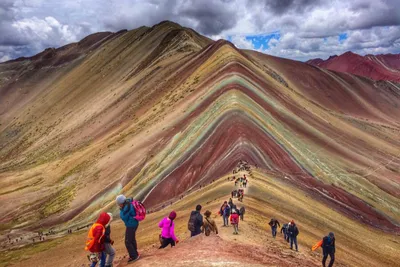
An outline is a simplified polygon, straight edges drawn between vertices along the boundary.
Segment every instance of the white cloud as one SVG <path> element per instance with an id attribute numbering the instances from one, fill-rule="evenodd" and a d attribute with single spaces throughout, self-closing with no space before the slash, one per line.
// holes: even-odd
<path id="1" fill-rule="evenodd" d="M 5 55 L 0 58 L 0 62 L 4 62 L 10 60 L 11 58 L 7 55 Z"/>
<path id="2" fill-rule="evenodd" d="M 253 45 L 252 40 L 247 40 L 245 36 L 235 35 L 236 36 L 232 36 L 231 40 L 235 45 L 237 47 L 241 49 L 250 49 L 254 50 L 254 46 Z"/>
<path id="3" fill-rule="evenodd" d="M 259 49 L 274 55 L 304 60 L 318 55 L 325 58 L 332 54 L 340 53 L 349 50 L 362 54 L 374 52 L 384 53 L 388 52 L 399 53 L 400 6 L 397 0 L 354 0 L 350 1 L 306 0 L 285 1 L 277 0 L 209 0 L 206 5 L 203 1 L 185 0 L 88 0 L 75 1 L 63 0 L 54 1 L 36 0 L 32 1 L 16 0 L 0 0 L 0 46 L 6 46 L 11 49 L 0 49 L 10 57 L 32 55 L 47 47 L 57 47 L 80 39 L 91 33 L 108 30 L 117 31 L 124 28 L 131 29 L 144 25 L 151 26 L 163 20 L 171 20 L 206 34 L 213 39 L 226 39 L 230 36 L 233 43 L 240 48 L 254 49 L 253 42 L 244 36 L 254 36 L 279 31 L 281 40 L 271 39 L 268 50 L 263 46 Z M 349 39 L 338 42 L 338 35 L 346 32 Z"/>

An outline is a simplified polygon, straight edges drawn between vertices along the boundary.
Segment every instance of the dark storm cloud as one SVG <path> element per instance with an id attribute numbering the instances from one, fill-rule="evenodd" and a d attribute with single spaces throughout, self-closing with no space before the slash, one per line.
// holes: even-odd
<path id="1" fill-rule="evenodd" d="M 201 1 L 193 0 L 187 2 L 181 7 L 179 11 L 180 15 L 197 22 L 196 29 L 202 33 L 208 35 L 214 35 L 219 34 L 223 31 L 233 28 L 236 24 L 238 20 L 238 14 L 232 1 L 221 1 L 219 0 L 207 1 L 207 4 Z"/>
<path id="2" fill-rule="evenodd" d="M 400 9 L 399 0 L 362 0 L 342 1 L 320 0 L 122 0 L 81 0 L 77 1 L 65 0 L 50 1 L 46 0 L 0 0 L 0 62 L 10 58 L 33 55 L 48 47 L 56 47 L 79 40 L 91 33 L 102 31 L 117 31 L 123 29 L 132 29 L 142 26 L 152 26 L 164 20 L 171 20 L 213 38 L 230 38 L 247 49 L 252 47 L 251 41 L 246 36 L 280 31 L 280 39 L 272 42 L 268 53 L 294 58 L 300 53 L 305 57 L 320 53 L 326 54 L 330 51 L 353 50 L 364 52 L 395 52 L 399 50 Z M 338 41 L 338 34 L 347 33 L 348 40 Z"/>
<path id="3" fill-rule="evenodd" d="M 256 0 L 250 0 L 250 2 L 259 2 L 263 3 L 264 8 L 268 11 L 275 14 L 280 15 L 284 13 L 291 12 L 303 12 L 311 8 L 313 8 L 319 5 L 321 1 L 319 0 L 266 0 L 262 1 Z"/>
<path id="4" fill-rule="evenodd" d="M 130 6 L 125 6 L 123 1 L 112 6 L 112 11 L 105 15 L 103 22 L 108 29 L 117 30 L 124 28 L 132 29 L 144 25 L 151 26 L 161 21 L 166 20 L 174 21 L 188 27 L 194 28 L 201 33 L 207 35 L 213 35 L 218 34 L 225 30 L 230 29 L 236 25 L 238 17 L 235 9 L 234 1 L 228 0 L 210 0 L 206 1 L 188 0 L 182 1 L 171 0 L 167 1 L 161 0 L 155 0 L 146 2 L 138 2 Z"/>

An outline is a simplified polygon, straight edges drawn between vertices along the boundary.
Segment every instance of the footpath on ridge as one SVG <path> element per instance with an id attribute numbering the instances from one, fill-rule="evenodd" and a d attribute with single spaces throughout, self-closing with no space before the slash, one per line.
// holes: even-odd
<path id="1" fill-rule="evenodd" d="M 245 173 L 249 183 L 244 190 L 243 202 L 238 201 L 236 197 L 232 200 L 239 210 L 244 204 L 246 211 L 243 221 L 239 221 L 239 235 L 233 235 L 233 226 L 223 227 L 223 219 L 217 213 L 223 202 L 231 198 L 230 192 L 240 187 L 234 185 L 234 181 L 225 176 L 208 185 L 203 186 L 180 199 L 169 206 L 150 214 L 140 225 L 137 234 L 140 258 L 137 262 L 127 264 L 128 257 L 124 242 L 125 227 L 121 220 L 115 220 L 112 224 L 112 230 L 111 235 L 117 252 L 113 267 L 136 266 L 208 266 L 262 266 L 277 266 L 281 267 L 304 266 L 321 266 L 321 253 L 310 252 L 310 247 L 299 245 L 299 252 L 290 249 L 288 244 L 280 233 L 273 240 L 268 222 L 269 218 L 262 214 L 263 209 L 268 209 L 268 203 L 259 201 L 260 182 L 258 176 L 252 177 L 251 172 L 242 171 L 234 174 L 237 178 Z M 19 252 L 24 254 L 23 258 L 10 258 L 5 261 L 15 266 L 49 266 L 88 267 L 87 252 L 83 249 L 88 231 L 79 231 L 61 238 L 35 245 L 29 246 Z M 215 220 L 219 231 L 218 235 L 212 234 L 208 238 L 203 234 L 190 238 L 187 228 L 187 222 L 190 212 L 197 204 L 203 205 L 202 214 L 209 209 L 212 213 L 211 218 Z M 178 214 L 175 224 L 175 230 L 180 242 L 173 248 L 158 249 L 159 245 L 157 238 L 159 233 L 158 222 L 172 210 L 176 210 Z M 347 266 L 340 263 L 335 262 L 335 266 Z M 262 194 L 261 198 L 269 198 Z"/>
<path id="2" fill-rule="evenodd" d="M 239 226 L 239 235 L 233 235 L 233 226 L 222 227 L 222 218 L 218 215 L 212 217 L 216 221 L 219 231 L 218 235 L 213 234 L 208 237 L 202 234 L 191 238 L 187 238 L 178 243 L 175 247 L 171 248 L 159 249 L 156 247 L 145 249 L 141 251 L 141 259 L 134 263 L 126 264 L 127 254 L 116 259 L 114 266 L 118 267 L 127 266 L 155 266 L 158 264 L 165 266 L 191 266 L 196 267 L 205 266 L 237 266 L 238 264 L 244 266 L 309 266 L 320 266 L 321 264 L 319 255 L 310 256 L 309 253 L 291 251 L 288 244 L 279 233 L 275 239 L 272 238 L 269 229 L 259 229 L 254 223 L 246 220 L 246 213 L 244 216 L 244 221 L 240 221 Z M 250 208 L 246 202 L 246 196 L 251 186 L 251 179 L 244 190 L 244 196 L 243 203 L 234 198 L 234 203 L 239 208 L 244 204 L 246 209 Z M 236 176 L 245 174 L 248 178 L 252 176 L 246 171 L 240 171 Z M 227 194 L 226 198 L 227 202 L 231 196 Z M 238 187 L 232 186 L 232 189 L 238 189 Z"/>

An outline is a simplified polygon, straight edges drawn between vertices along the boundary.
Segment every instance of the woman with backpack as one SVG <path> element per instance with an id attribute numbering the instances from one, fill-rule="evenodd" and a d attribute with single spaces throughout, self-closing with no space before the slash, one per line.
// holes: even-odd
<path id="1" fill-rule="evenodd" d="M 210 216 L 211 216 L 211 213 L 208 209 L 204 214 L 205 218 L 204 222 L 203 220 L 202 232 L 204 232 L 206 236 L 208 236 L 212 233 L 210 232 L 215 232 L 218 236 L 218 229 L 215 222 Z"/>
<path id="2" fill-rule="evenodd" d="M 134 207 L 132 203 L 134 201 L 131 199 L 127 199 L 124 195 L 120 195 L 116 197 L 116 201 L 120 208 L 120 217 L 124 222 L 126 227 L 125 238 L 125 245 L 129 254 L 128 264 L 138 260 L 140 256 L 137 250 L 136 232 L 138 228 L 139 224 L 138 220 L 136 218 L 136 212 Z"/>
<path id="3" fill-rule="evenodd" d="M 160 237 L 161 247 L 160 245 L 159 249 L 167 247 L 169 245 L 171 245 L 171 247 L 174 247 L 179 241 L 175 235 L 174 228 L 175 227 L 174 223 L 174 219 L 175 219 L 177 215 L 175 211 L 172 211 L 169 215 L 169 216 L 164 218 L 160 221 L 159 226 L 162 230 Z"/>
<path id="4" fill-rule="evenodd" d="M 230 221 L 233 226 L 234 230 L 233 234 L 237 235 L 238 233 L 239 216 L 236 210 L 237 209 L 232 209 L 230 220 Z"/>

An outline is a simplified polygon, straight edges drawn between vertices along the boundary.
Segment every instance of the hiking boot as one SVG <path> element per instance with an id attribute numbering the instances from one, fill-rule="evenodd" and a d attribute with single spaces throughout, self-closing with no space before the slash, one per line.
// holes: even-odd
<path id="1" fill-rule="evenodd" d="M 140 256 L 139 254 L 136 258 L 130 258 L 128 259 L 128 263 L 132 263 L 138 260 L 139 260 Z"/>

